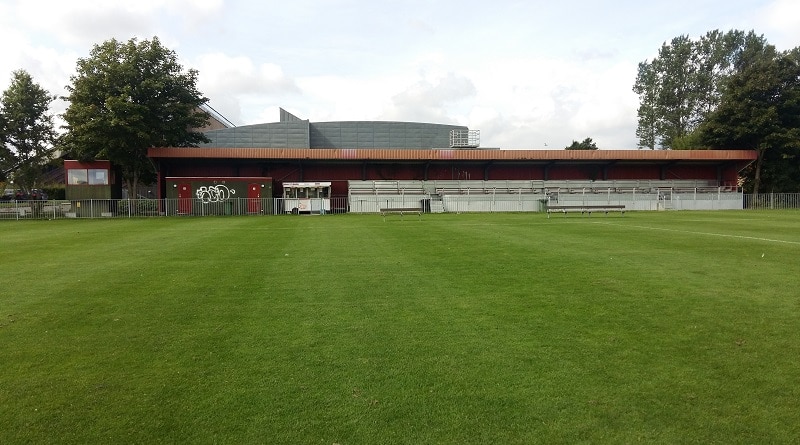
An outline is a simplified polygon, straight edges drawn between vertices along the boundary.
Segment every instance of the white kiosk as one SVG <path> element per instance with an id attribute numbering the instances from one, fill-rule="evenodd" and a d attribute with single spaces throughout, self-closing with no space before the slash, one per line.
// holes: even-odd
<path id="1" fill-rule="evenodd" d="M 331 182 L 283 182 L 283 193 L 284 209 L 286 213 L 291 213 L 295 214 L 304 213 L 315 213 L 322 214 L 330 212 Z"/>

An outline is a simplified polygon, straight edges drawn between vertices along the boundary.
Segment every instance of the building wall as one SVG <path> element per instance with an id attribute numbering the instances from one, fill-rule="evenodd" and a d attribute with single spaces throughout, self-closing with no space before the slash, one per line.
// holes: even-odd
<path id="1" fill-rule="evenodd" d="M 257 183 L 262 190 L 261 195 L 267 194 L 271 198 L 272 178 L 264 177 L 168 177 L 166 179 L 167 189 L 165 198 L 178 198 L 177 184 L 182 183 L 186 183 L 191 184 L 192 188 L 193 196 L 197 197 L 197 191 L 202 187 L 225 186 L 225 188 L 231 192 L 228 198 L 247 198 L 247 185 L 253 183 Z"/>
<path id="2" fill-rule="evenodd" d="M 561 165 L 560 164 L 547 168 L 546 179 L 553 180 L 603 180 L 603 166 L 593 164 L 583 165 L 573 165 L 569 164 Z"/>
<path id="3" fill-rule="evenodd" d="M 236 165 L 229 163 L 218 163 L 196 162 L 190 163 L 172 163 L 164 172 L 167 176 L 186 177 L 229 177 L 238 176 Z"/>
<path id="4" fill-rule="evenodd" d="M 525 180 L 543 180 L 545 176 L 545 166 L 540 164 L 498 164 L 489 166 L 488 171 L 488 176 L 485 180 L 502 180 L 506 179 Z"/>
<path id="5" fill-rule="evenodd" d="M 282 122 L 252 125 L 209 131 L 204 134 L 212 141 L 210 143 L 198 145 L 202 147 L 234 148 L 309 148 L 309 121 L 288 121 Z"/>
<path id="6" fill-rule="evenodd" d="M 310 140 L 311 148 L 340 148 L 363 149 L 369 148 L 396 149 L 419 149 L 446 148 L 450 146 L 450 130 L 467 130 L 467 127 L 450 125 L 407 122 L 351 121 L 353 122 L 326 122 L 310 124 Z"/>
<path id="7" fill-rule="evenodd" d="M 84 162 L 73 160 L 64 160 L 65 176 L 65 198 L 71 200 L 106 199 L 118 199 L 122 197 L 122 191 L 121 182 L 118 174 L 112 167 L 110 162 L 105 160 L 100 160 Z M 87 175 L 86 183 L 70 183 L 73 171 L 81 171 L 89 175 L 94 171 L 105 171 L 106 184 L 92 184 Z"/>
<path id="8" fill-rule="evenodd" d="M 652 164 L 629 164 L 625 165 L 618 165 L 607 167 L 607 180 L 643 180 L 647 179 L 652 180 L 657 180 L 661 179 L 661 166 Z"/>
<path id="9" fill-rule="evenodd" d="M 718 180 L 719 173 L 717 168 L 713 166 L 685 165 L 677 165 L 666 168 L 665 179 L 669 180 L 672 179 L 693 179 L 714 180 Z"/>
<path id="10" fill-rule="evenodd" d="M 469 130 L 464 126 L 407 122 L 393 122 L 359 121 L 310 123 L 306 120 L 287 120 L 282 122 L 252 125 L 212 130 L 205 133 L 211 142 L 199 146 L 222 148 L 338 148 L 361 149 L 418 149 L 449 148 L 451 130 Z"/>
<path id="11" fill-rule="evenodd" d="M 215 214 L 221 215 L 262 213 L 267 215 L 272 213 L 273 184 L 271 178 L 264 177 L 165 177 L 166 190 L 164 197 L 168 198 L 166 214 L 208 215 Z M 255 195 L 250 191 L 250 187 L 256 187 Z"/>
<path id="12" fill-rule="evenodd" d="M 707 164 L 628 163 L 602 164 L 598 163 L 548 164 L 525 161 L 515 164 L 508 162 L 500 164 L 474 161 L 412 161 L 338 160 L 334 161 L 298 159 L 286 160 L 210 159 L 176 159 L 160 162 L 161 178 L 169 176 L 218 177 L 260 176 L 273 178 L 275 185 L 272 196 L 279 197 L 281 192 L 280 184 L 286 181 L 332 181 L 332 196 L 346 196 L 348 192 L 346 180 L 378 181 L 383 180 L 472 180 L 579 180 L 586 181 L 615 180 L 689 180 L 724 181 L 719 185 L 735 185 L 735 180 L 726 183 L 728 177 L 737 178 L 737 165 L 732 163 L 723 167 L 713 163 Z M 166 191 L 163 187 L 161 191 L 163 197 Z"/>

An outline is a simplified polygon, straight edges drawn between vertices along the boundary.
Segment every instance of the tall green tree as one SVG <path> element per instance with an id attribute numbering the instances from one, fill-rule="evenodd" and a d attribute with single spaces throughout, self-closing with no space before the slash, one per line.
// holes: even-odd
<path id="1" fill-rule="evenodd" d="M 747 54 L 748 60 L 737 74 L 732 75 L 727 83 L 718 107 L 699 128 L 699 134 L 704 143 L 712 148 L 745 149 L 756 150 L 759 156 L 746 175 L 746 190 L 756 193 L 764 191 L 785 192 L 800 192 L 800 49 L 778 53 L 773 46 L 767 46 L 758 51 L 752 51 Z"/>
<path id="2" fill-rule="evenodd" d="M 565 150 L 598 150 L 596 143 L 589 137 L 580 142 L 573 140 L 572 144 L 566 147 L 565 146 Z"/>
<path id="3" fill-rule="evenodd" d="M 22 69 L 12 73 L 11 85 L 4 91 L 0 100 L 0 114 L 2 114 L 2 135 L 3 148 L 0 152 L 1 170 L 4 176 L 13 172 L 16 182 L 24 189 L 32 189 L 44 166 L 50 160 L 56 135 L 52 116 L 49 112 L 50 103 L 56 98 L 34 81 L 31 75 Z"/>
<path id="4" fill-rule="evenodd" d="M 730 76 L 748 63 L 747 55 L 766 46 L 766 40 L 752 31 L 748 33 L 736 30 L 725 33 L 715 30 L 695 40 L 683 35 L 664 43 L 653 60 L 640 63 L 633 89 L 640 97 L 640 106 L 637 113 L 639 122 L 636 132 L 640 148 L 682 148 L 695 138 L 691 135 L 711 111 L 718 106 L 725 83 Z"/>
<path id="5" fill-rule="evenodd" d="M 658 118 L 657 114 L 658 106 L 657 101 L 658 87 L 655 68 L 652 63 L 642 62 L 638 66 L 638 75 L 634 86 L 634 90 L 640 97 L 640 105 L 637 111 L 638 123 L 636 135 L 639 140 L 639 147 L 653 150 L 656 146 L 658 135 Z"/>
<path id="6" fill-rule="evenodd" d="M 10 171 L 9 167 L 12 163 L 12 153 L 6 145 L 5 128 L 5 119 L 2 113 L 2 109 L 0 106 L 0 183 L 5 182 Z"/>
<path id="7" fill-rule="evenodd" d="M 661 146 L 670 147 L 674 139 L 685 135 L 688 131 L 694 109 L 694 98 L 692 81 L 693 67 L 691 63 L 693 45 L 691 40 L 686 36 L 681 36 L 672 40 L 671 45 L 663 45 L 660 51 L 660 59 L 654 64 L 659 73 L 660 88 L 657 102 L 660 116 L 656 127 L 659 133 Z"/>
<path id="8" fill-rule="evenodd" d="M 198 108 L 209 100 L 196 89 L 198 71 L 191 69 L 184 71 L 175 53 L 162 45 L 158 38 L 150 40 L 121 42 L 113 39 L 95 46 L 88 57 L 77 61 L 77 74 L 71 77 L 72 84 L 68 86 L 70 104 L 63 116 L 67 124 L 64 144 L 69 153 L 82 160 L 107 159 L 120 169 L 129 190 L 135 190 L 139 182 L 152 182 L 156 170 L 147 156 L 147 148 L 166 146 L 183 147 L 209 141 L 203 134 L 195 130 L 207 124 L 209 116 Z"/>

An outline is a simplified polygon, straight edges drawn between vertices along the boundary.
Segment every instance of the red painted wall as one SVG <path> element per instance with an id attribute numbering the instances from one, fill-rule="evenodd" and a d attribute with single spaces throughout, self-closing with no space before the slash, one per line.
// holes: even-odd
<path id="1" fill-rule="evenodd" d="M 659 180 L 661 173 L 661 167 L 657 165 L 642 164 L 632 165 L 621 165 L 609 166 L 607 170 L 607 180 Z"/>
<path id="2" fill-rule="evenodd" d="M 190 161 L 178 159 L 162 163 L 163 176 L 220 177 L 263 176 L 274 178 L 273 196 L 280 196 L 282 191 L 281 184 L 286 181 L 331 181 L 333 196 L 347 196 L 347 180 L 545 180 L 651 180 L 692 179 L 717 181 L 719 174 L 726 185 L 735 185 L 741 165 L 730 163 L 720 173 L 716 165 L 693 164 L 623 163 L 610 164 L 596 163 L 553 164 L 549 167 L 542 163 L 509 163 L 490 164 L 475 162 L 448 163 L 444 162 L 385 162 L 381 163 L 356 161 L 323 161 L 303 160 L 281 161 Z"/>
<path id="3" fill-rule="evenodd" d="M 488 180 L 543 180 L 545 165 L 533 164 L 524 165 L 491 165 L 488 170 Z"/>
<path id="4" fill-rule="evenodd" d="M 716 167 L 712 167 L 689 165 L 678 165 L 667 168 L 664 180 L 717 180 L 717 171 Z"/>
<path id="5" fill-rule="evenodd" d="M 104 169 L 111 170 L 111 165 L 110 161 L 104 160 L 100 160 L 83 162 L 75 160 L 64 160 L 64 169 Z"/>

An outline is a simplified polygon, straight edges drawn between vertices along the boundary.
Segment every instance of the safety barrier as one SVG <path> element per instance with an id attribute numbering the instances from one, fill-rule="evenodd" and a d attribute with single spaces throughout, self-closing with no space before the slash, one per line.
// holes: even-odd
<path id="1" fill-rule="evenodd" d="M 681 210 L 800 209 L 800 193 L 744 194 L 719 190 L 715 192 L 679 191 L 645 193 L 626 193 L 622 192 L 553 194 L 521 193 L 432 195 L 419 193 L 375 195 L 365 194 L 331 198 L 329 205 L 321 206 L 321 210 L 308 213 L 315 214 L 361 213 L 380 213 L 381 208 L 419 208 L 426 213 L 487 213 L 510 212 L 544 212 L 547 204 L 556 205 L 623 205 L 630 211 Z M 280 215 L 292 213 L 285 205 L 282 198 L 263 198 L 257 199 L 233 198 L 225 201 L 209 203 L 198 199 L 132 199 L 110 200 L 14 201 L 0 201 L 0 220 L 107 218 L 125 218 L 247 215 Z"/>

